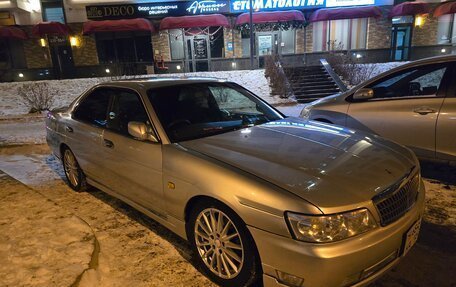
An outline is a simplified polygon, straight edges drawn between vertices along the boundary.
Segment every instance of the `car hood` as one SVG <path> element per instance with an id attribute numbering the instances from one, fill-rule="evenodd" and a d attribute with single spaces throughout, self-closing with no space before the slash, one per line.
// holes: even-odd
<path id="1" fill-rule="evenodd" d="M 337 126 L 294 118 L 288 118 L 253 127 L 209 137 L 180 143 L 184 147 L 223 162 L 254 175 L 291 192 L 322 209 L 349 206 L 367 201 L 381 191 L 393 184 L 405 175 L 410 173 L 416 164 L 413 156 L 406 148 L 376 137 Z"/>

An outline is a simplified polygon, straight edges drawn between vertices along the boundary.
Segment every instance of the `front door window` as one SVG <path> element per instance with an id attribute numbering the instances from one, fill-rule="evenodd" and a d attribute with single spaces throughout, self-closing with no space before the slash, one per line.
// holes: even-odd
<path id="1" fill-rule="evenodd" d="M 392 31 L 392 60 L 397 61 L 401 61 L 408 60 L 410 57 L 411 34 L 411 25 L 406 25 L 404 26 L 393 26 Z"/>
<path id="2" fill-rule="evenodd" d="M 259 48 L 258 55 L 260 56 L 271 55 L 273 50 L 273 39 L 272 35 L 259 35 L 258 38 L 258 50 Z"/>
<path id="3" fill-rule="evenodd" d="M 208 44 L 209 40 L 207 35 L 197 35 L 193 36 L 187 36 L 186 42 L 187 46 L 187 55 L 188 69 L 190 72 L 209 71 L 209 65 L 210 51 L 208 48 Z"/>

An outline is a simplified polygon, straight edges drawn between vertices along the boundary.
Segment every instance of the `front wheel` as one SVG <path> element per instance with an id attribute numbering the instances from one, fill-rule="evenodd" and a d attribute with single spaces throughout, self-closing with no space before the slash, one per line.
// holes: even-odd
<path id="1" fill-rule="evenodd" d="M 256 251 L 256 247 L 248 230 L 240 218 L 231 210 L 218 202 L 214 202 L 209 204 L 199 204 L 193 211 L 190 218 L 189 235 L 189 239 L 201 265 L 206 273 L 213 281 L 222 286 L 249 286 L 258 280 L 261 272 L 259 272 L 259 259 Z"/>
<path id="2" fill-rule="evenodd" d="M 65 148 L 63 152 L 62 160 L 66 178 L 69 186 L 74 190 L 79 192 L 87 190 L 87 185 L 85 176 L 80 167 L 73 153 L 69 148 Z"/>

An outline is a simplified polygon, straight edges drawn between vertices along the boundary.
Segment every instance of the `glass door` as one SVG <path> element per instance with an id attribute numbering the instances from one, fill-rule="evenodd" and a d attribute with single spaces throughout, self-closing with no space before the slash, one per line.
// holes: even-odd
<path id="1" fill-rule="evenodd" d="M 187 70 L 190 72 L 209 71 L 209 67 L 210 51 L 208 44 L 209 40 L 207 35 L 197 35 L 193 36 L 186 36 L 186 46 L 187 54 L 186 52 L 187 66 Z"/>
<path id="2" fill-rule="evenodd" d="M 411 34 L 411 30 L 413 28 L 409 25 L 393 25 L 392 30 L 392 50 L 391 59 L 394 61 L 404 61 L 410 58 Z"/>
<path id="3" fill-rule="evenodd" d="M 272 55 L 276 55 L 278 52 L 278 43 L 279 39 L 278 34 L 277 32 L 260 32 L 258 33 L 257 34 L 256 40 L 257 44 L 256 47 L 257 47 L 256 51 L 259 58 L 259 65 L 260 67 L 264 67 L 264 56 Z"/>

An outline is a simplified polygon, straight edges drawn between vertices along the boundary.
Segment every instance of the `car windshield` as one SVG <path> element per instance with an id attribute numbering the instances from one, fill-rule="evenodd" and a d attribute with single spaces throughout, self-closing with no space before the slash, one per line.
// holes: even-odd
<path id="1" fill-rule="evenodd" d="M 148 93 L 148 97 L 153 106 L 155 111 L 171 142 L 177 142 L 195 139 L 214 135 L 265 123 L 283 118 L 281 114 L 238 85 L 233 83 L 227 83 L 211 82 L 209 83 L 196 83 L 170 86 L 166 87 L 149 89 Z"/>

